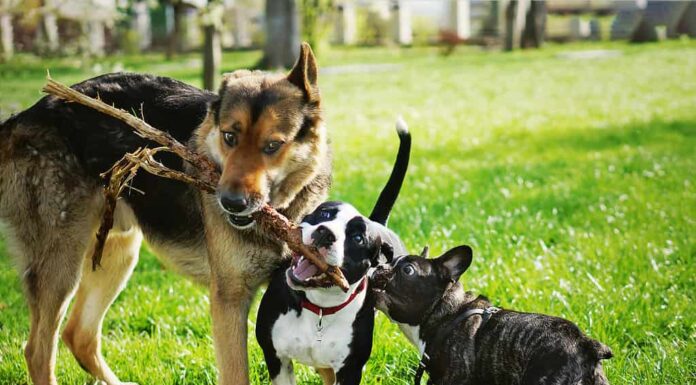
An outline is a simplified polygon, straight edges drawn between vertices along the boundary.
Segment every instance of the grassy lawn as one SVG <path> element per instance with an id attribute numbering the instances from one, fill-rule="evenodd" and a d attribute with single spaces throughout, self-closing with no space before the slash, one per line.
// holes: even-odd
<path id="1" fill-rule="evenodd" d="M 567 317 L 614 350 L 615 357 L 606 363 L 606 371 L 612 384 L 696 384 L 696 310 L 694 306 L 696 267 L 696 42 L 683 41 L 652 45 L 609 44 L 601 47 L 620 50 L 620 56 L 589 60 L 567 59 L 557 55 L 562 51 L 598 48 L 594 45 L 552 46 L 542 51 L 507 54 L 464 49 L 445 59 L 429 49 L 367 49 L 333 50 L 320 56 L 320 64 L 335 69 L 319 77 L 335 154 L 333 198 L 348 200 L 367 213 L 389 173 L 397 145 L 392 123 L 399 113 L 409 122 L 415 140 L 411 168 L 390 224 L 414 252 L 429 244 L 433 255 L 464 242 L 474 247 L 474 263 L 462 280 L 466 288 L 485 294 L 500 306 Z M 162 268 L 158 261 L 145 250 L 130 284 L 112 307 L 105 322 L 105 356 L 121 379 L 146 384 L 210 384 L 216 377 L 206 290 Z M 117 68 L 168 75 L 199 85 L 199 60 L 191 55 L 166 64 L 159 55 L 113 59 L 86 66 L 70 60 L 41 61 L 19 56 L 16 62 L 0 65 L 0 117 L 37 101 L 47 67 L 59 81 L 73 82 Z M 17 274 L 4 250 L 0 252 L 0 385 L 28 383 L 22 351 L 28 332 L 28 316 Z M 418 353 L 381 313 L 378 317 L 373 354 L 364 374 L 364 384 L 411 384 Z M 93 383 L 61 344 L 56 371 L 62 384 Z M 254 384 L 269 383 L 261 352 L 253 337 L 250 341 L 251 378 Z M 252 65 L 258 58 L 258 52 L 225 54 L 225 70 Z M 309 370 L 296 364 L 299 383 L 320 384 L 320 379 Z M 357 73 L 345 64 L 386 63 L 394 65 Z M 253 335 L 254 316 L 248 324 Z"/>

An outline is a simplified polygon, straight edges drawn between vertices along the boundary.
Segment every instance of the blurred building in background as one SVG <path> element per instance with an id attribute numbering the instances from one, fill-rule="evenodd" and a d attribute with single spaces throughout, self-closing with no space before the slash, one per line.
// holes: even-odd
<path id="1" fill-rule="evenodd" d="M 622 39 L 638 42 L 674 38 L 684 34 L 696 38 L 696 1 L 602 0 L 550 0 L 546 1 L 514 0 L 485 1 L 481 0 L 0 0 L 0 52 L 5 60 L 17 52 L 29 52 L 41 55 L 66 55 L 81 54 L 95 56 L 116 52 L 130 53 L 157 50 L 167 52 L 169 57 L 181 52 L 204 49 L 206 40 L 205 26 L 216 35 L 222 49 L 266 48 L 267 56 L 279 49 L 279 45 L 301 40 L 307 40 L 318 49 L 326 45 L 441 45 L 447 53 L 460 44 L 478 45 L 508 49 L 539 47 L 545 39 L 554 41 Z M 270 59 L 269 66 L 286 65 L 287 60 Z"/>

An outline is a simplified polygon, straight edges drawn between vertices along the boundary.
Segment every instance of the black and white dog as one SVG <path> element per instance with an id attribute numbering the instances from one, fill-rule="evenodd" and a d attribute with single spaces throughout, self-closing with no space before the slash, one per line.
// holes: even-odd
<path id="1" fill-rule="evenodd" d="M 261 302 L 257 318 L 256 335 L 263 352 L 273 384 L 295 384 L 292 360 L 315 368 L 326 384 L 360 384 L 362 369 L 371 354 L 374 320 L 374 300 L 368 287 L 368 274 L 378 263 L 390 260 L 394 252 L 405 254 L 405 247 L 397 235 L 386 227 L 387 219 L 400 190 L 409 162 L 411 138 L 404 122 L 399 120 L 397 126 L 400 142 L 397 158 L 390 177 L 369 217 L 362 216 L 352 205 L 342 202 L 325 202 L 304 218 L 301 224 L 304 243 L 316 246 L 329 265 L 339 266 L 351 286 L 346 294 L 302 256 L 295 256 L 290 265 L 276 271 Z"/>

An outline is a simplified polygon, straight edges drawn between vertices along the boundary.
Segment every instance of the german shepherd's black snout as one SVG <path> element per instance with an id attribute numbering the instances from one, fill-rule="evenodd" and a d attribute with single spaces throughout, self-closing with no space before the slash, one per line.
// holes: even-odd
<path id="1" fill-rule="evenodd" d="M 237 192 L 220 192 L 219 195 L 219 200 L 221 205 L 224 209 L 230 213 L 239 213 L 245 211 L 248 207 L 248 201 L 245 195 Z"/>
<path id="2" fill-rule="evenodd" d="M 311 237 L 316 247 L 325 247 L 327 248 L 333 245 L 336 241 L 336 237 L 331 230 L 324 226 L 320 226 L 312 233 Z"/>

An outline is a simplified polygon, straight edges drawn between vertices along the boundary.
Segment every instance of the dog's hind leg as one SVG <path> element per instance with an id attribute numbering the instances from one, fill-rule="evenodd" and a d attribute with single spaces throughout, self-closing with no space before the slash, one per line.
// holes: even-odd
<path id="1" fill-rule="evenodd" d="M 105 361 L 101 353 L 101 343 L 102 325 L 106 312 L 117 296 L 123 289 L 137 262 L 143 233 L 135 226 L 125 231 L 111 231 L 106 241 L 100 267 L 95 270 L 92 269 L 92 262 L 90 258 L 86 258 L 83 263 L 83 271 L 76 297 L 68 322 L 61 337 L 82 367 L 93 376 L 109 385 L 118 385 L 122 384 Z"/>
<path id="2" fill-rule="evenodd" d="M 15 193 L 14 213 L 8 214 L 8 205 L 0 204 L 7 229 L 7 239 L 10 250 L 17 261 L 30 313 L 31 325 L 30 333 L 25 349 L 25 356 L 30 377 L 34 385 L 56 385 L 55 368 L 59 327 L 79 281 L 81 266 L 84 254 L 95 226 L 87 212 L 91 206 L 89 200 L 81 200 L 82 210 L 69 208 L 60 213 L 60 205 L 53 213 L 44 201 L 33 199 L 39 193 L 26 189 L 26 198 Z"/>
<path id="3" fill-rule="evenodd" d="M 35 385 L 53 385 L 57 384 L 54 371 L 56 361 L 58 330 L 79 278 L 79 257 L 76 250 L 62 250 L 54 252 L 63 255 L 59 258 L 51 259 L 47 258 L 38 263 L 30 265 L 25 271 L 24 279 L 31 320 L 31 327 L 28 341 L 25 348 L 25 356 L 30 376 Z M 59 265 L 60 262 L 67 262 Z"/>
<path id="4" fill-rule="evenodd" d="M 70 153 L 62 140 L 45 127 L 19 124 L 8 131 L 4 131 L 0 143 L 0 216 L 8 247 L 21 277 L 30 313 L 31 329 L 25 349 L 25 356 L 29 373 L 34 385 L 56 385 L 56 379 L 54 371 L 56 359 L 59 328 L 69 302 L 77 286 L 85 253 L 96 229 L 103 204 L 103 199 L 98 183 L 84 174 L 75 156 Z"/>
<path id="5" fill-rule="evenodd" d="M 16 246 L 26 263 L 22 267 L 22 276 L 31 318 L 31 329 L 25 351 L 25 356 L 30 376 L 35 385 L 56 385 L 56 380 L 54 372 L 59 328 L 70 299 L 73 295 L 79 279 L 82 259 L 88 243 L 91 227 L 82 225 L 80 229 L 69 225 L 60 232 L 41 231 L 31 234 L 24 232 L 16 239 L 11 240 Z"/>

